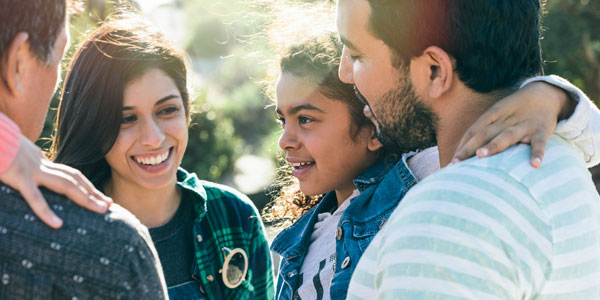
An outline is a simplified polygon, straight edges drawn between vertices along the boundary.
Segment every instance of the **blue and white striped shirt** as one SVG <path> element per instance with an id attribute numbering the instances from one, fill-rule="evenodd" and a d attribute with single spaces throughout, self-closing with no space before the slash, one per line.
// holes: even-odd
<path id="1" fill-rule="evenodd" d="M 445 168 L 421 182 L 407 194 L 360 260 L 349 287 L 349 299 L 600 299 L 600 199 L 585 165 L 582 153 L 559 137 L 553 136 L 548 143 L 543 166 L 534 170 L 530 165 L 530 147 L 525 145 L 515 146 L 504 152 L 485 159 L 473 159 Z"/>

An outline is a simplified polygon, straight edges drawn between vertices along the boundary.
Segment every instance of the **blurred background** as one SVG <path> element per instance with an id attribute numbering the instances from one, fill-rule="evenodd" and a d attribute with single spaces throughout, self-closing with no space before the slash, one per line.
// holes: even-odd
<path id="1" fill-rule="evenodd" d="M 269 199 L 268 193 L 269 185 L 273 182 L 279 151 L 277 144 L 280 129 L 276 121 L 270 98 L 277 58 L 277 46 L 265 31 L 285 33 L 274 28 L 274 19 L 284 19 L 298 27 L 307 26 L 297 22 L 298 17 L 281 8 L 281 1 L 271 0 L 83 0 L 83 11 L 71 17 L 71 48 L 67 53 L 63 71 L 67 69 L 71 55 L 78 44 L 114 10 L 125 5 L 133 5 L 152 21 L 179 49 L 187 53 L 193 70 L 194 110 L 189 142 L 183 165 L 189 171 L 197 173 L 200 178 L 233 186 L 250 196 L 260 211 Z M 548 0 L 543 24 L 545 29 L 542 45 L 546 62 L 545 67 L 546 74 L 557 74 L 568 79 L 582 89 L 595 101 L 600 100 L 600 0 Z M 44 131 L 38 145 L 48 149 L 60 90 L 52 101 Z M 310 1 L 288 1 L 284 4 L 322 5 L 331 10 L 335 9 L 334 1 L 314 0 Z M 600 169 L 593 169 L 596 185 L 600 188 Z M 330 25 L 334 27 L 334 20 L 331 16 Z"/>

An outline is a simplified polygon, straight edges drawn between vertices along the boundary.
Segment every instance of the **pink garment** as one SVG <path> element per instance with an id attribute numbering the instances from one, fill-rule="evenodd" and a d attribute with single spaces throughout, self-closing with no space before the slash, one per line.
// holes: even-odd
<path id="1" fill-rule="evenodd" d="M 20 133 L 19 127 L 12 120 L 2 113 L 0 113 L 0 174 L 6 172 L 15 158 L 19 147 Z"/>

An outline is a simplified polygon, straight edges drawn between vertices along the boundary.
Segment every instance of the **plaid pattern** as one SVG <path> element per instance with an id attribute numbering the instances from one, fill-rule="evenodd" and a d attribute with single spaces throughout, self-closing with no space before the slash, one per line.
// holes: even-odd
<path id="1" fill-rule="evenodd" d="M 180 168 L 177 174 L 178 185 L 183 189 L 183 197 L 194 197 L 195 221 L 194 229 L 196 264 L 194 271 L 194 278 L 200 281 L 205 293 L 209 299 L 274 299 L 274 289 L 273 276 L 269 250 L 264 228 L 257 210 L 248 197 L 231 188 L 211 182 L 199 180 L 194 173 L 188 173 Z M 230 249 L 241 248 L 247 253 L 249 266 L 245 281 L 235 289 L 228 288 L 224 285 L 220 271 L 224 263 L 223 246 Z"/>

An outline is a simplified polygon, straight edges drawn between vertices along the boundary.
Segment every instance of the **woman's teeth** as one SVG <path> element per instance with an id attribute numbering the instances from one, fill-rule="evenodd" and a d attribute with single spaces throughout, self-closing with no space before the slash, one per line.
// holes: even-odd
<path id="1" fill-rule="evenodd" d="M 135 161 L 141 164 L 148 165 L 157 165 L 163 162 L 167 159 L 169 155 L 169 151 L 167 151 L 163 154 L 158 155 L 154 156 L 136 157 L 134 157 Z"/>

